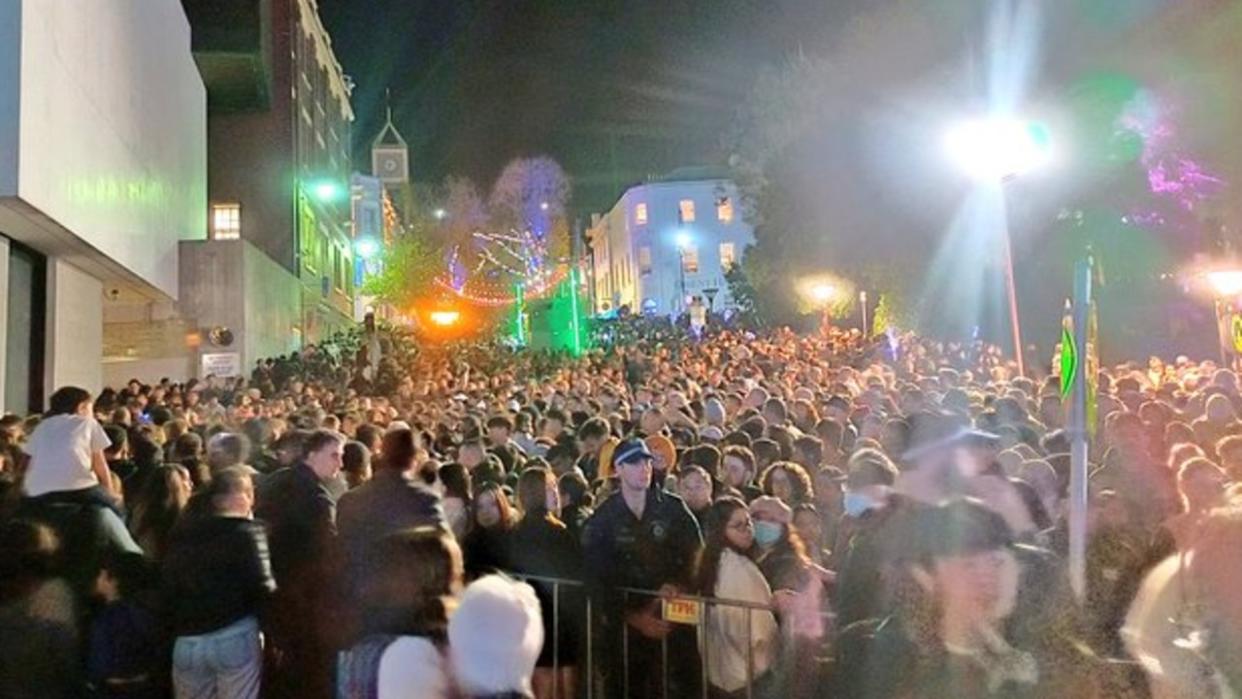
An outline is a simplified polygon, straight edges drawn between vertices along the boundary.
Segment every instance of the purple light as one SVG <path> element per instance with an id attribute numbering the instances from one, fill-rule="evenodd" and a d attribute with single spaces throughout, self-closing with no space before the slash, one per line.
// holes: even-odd
<path id="1" fill-rule="evenodd" d="M 1177 111 L 1173 105 L 1156 97 L 1149 89 L 1139 91 L 1124 109 L 1117 123 L 1118 127 L 1138 134 L 1143 140 L 1143 150 L 1140 161 L 1146 170 L 1148 187 L 1153 194 L 1169 198 L 1185 211 L 1193 211 L 1198 204 L 1222 192 L 1226 184 L 1225 180 L 1209 171 L 1197 161 L 1181 151 L 1177 143 Z M 1153 220 L 1139 221 L 1140 215 L 1132 215 L 1138 225 L 1152 225 Z M 1164 221 L 1161 217 L 1157 224 L 1164 225 Z"/>

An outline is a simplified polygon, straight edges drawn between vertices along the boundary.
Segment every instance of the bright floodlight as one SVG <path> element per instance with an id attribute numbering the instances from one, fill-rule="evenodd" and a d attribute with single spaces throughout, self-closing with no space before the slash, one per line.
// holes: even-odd
<path id="1" fill-rule="evenodd" d="M 812 287 L 810 291 L 813 299 L 819 303 L 826 303 L 832 299 L 834 294 L 834 289 L 832 285 L 826 284 L 818 284 Z"/>
<path id="2" fill-rule="evenodd" d="M 337 183 L 331 180 L 320 180 L 312 184 L 312 191 L 315 198 L 322 202 L 330 202 L 336 200 L 341 192 L 341 189 Z"/>
<path id="3" fill-rule="evenodd" d="M 436 208 L 433 213 L 434 217 L 438 220 L 441 220 L 445 218 L 447 212 L 442 208 Z"/>
<path id="4" fill-rule="evenodd" d="M 435 324 L 441 326 L 449 326 L 454 324 L 460 319 L 460 312 L 451 310 L 441 310 L 439 311 L 434 311 L 429 314 L 430 320 Z"/>
<path id="5" fill-rule="evenodd" d="M 959 123 L 946 134 L 945 145 L 948 154 L 973 178 L 985 181 L 1002 180 L 1026 173 L 1045 165 L 1051 158 L 1051 143 L 1047 129 L 1040 123 L 1011 119 L 978 119 Z"/>
<path id="6" fill-rule="evenodd" d="M 689 234 L 684 232 L 676 233 L 675 239 L 675 243 L 678 248 L 683 251 L 689 248 L 692 242 L 692 240 Z"/>
<path id="7" fill-rule="evenodd" d="M 369 260 L 379 253 L 379 246 L 377 241 L 370 236 L 357 239 L 354 244 L 355 251 L 362 260 Z"/>
<path id="8" fill-rule="evenodd" d="M 1219 271 L 1208 272 L 1205 276 L 1218 296 L 1225 297 L 1236 296 L 1242 293 L 1242 270 L 1223 270 Z"/>

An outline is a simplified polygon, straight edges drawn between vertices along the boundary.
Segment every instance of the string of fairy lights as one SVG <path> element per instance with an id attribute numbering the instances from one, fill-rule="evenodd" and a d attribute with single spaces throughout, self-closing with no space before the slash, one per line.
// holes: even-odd
<path id="1" fill-rule="evenodd" d="M 511 229 L 508 233 L 498 234 L 475 231 L 470 240 L 476 246 L 477 262 L 468 274 L 462 261 L 461 246 L 457 245 L 451 249 L 444 273 L 436 277 L 435 282 L 437 286 L 465 301 L 483 307 L 503 307 L 517 302 L 519 295 L 516 289 L 520 285 L 522 289 L 522 298 L 526 300 L 541 298 L 550 292 L 565 279 L 568 272 L 564 264 L 551 269 L 547 263 L 546 241 L 529 230 L 519 231 Z M 498 278 L 504 281 L 489 281 Z"/>

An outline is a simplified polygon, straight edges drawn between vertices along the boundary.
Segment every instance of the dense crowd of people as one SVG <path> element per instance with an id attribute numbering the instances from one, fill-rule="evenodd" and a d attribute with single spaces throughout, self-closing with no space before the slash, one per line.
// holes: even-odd
<path id="1" fill-rule="evenodd" d="M 1075 598 L 1067 576 L 1069 449 L 1057 376 L 1019 376 L 992 346 L 943 344 L 911 335 L 720 331 L 702 336 L 634 323 L 609 329 L 626 340 L 578 357 L 516 351 L 491 343 L 415 349 L 408 337 L 369 324 L 324 346 L 258 363 L 249 379 L 131 384 L 95 395 L 71 386 L 54 392 L 44 415 L 0 417 L 0 697 L 574 697 L 694 697 L 1229 697 L 1242 695 L 1242 462 L 1242 395 L 1237 374 L 1208 362 L 1130 363 L 1100 371 L 1097 429 L 1091 453 L 1086 596 Z"/>

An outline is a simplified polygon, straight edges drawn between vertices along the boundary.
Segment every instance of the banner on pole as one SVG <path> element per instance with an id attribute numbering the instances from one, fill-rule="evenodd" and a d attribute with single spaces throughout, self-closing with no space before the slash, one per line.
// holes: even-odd
<path id="1" fill-rule="evenodd" d="M 1091 299 L 1088 317 L 1086 371 L 1085 379 L 1086 389 L 1085 419 L 1088 436 L 1094 440 L 1098 426 L 1098 390 L 1100 363 L 1098 305 L 1096 301 Z"/>
<path id="2" fill-rule="evenodd" d="M 1078 368 L 1078 355 L 1072 327 L 1072 319 L 1067 315 L 1063 324 L 1061 339 L 1060 362 L 1060 394 L 1063 401 L 1067 399 L 1070 395 Z"/>

